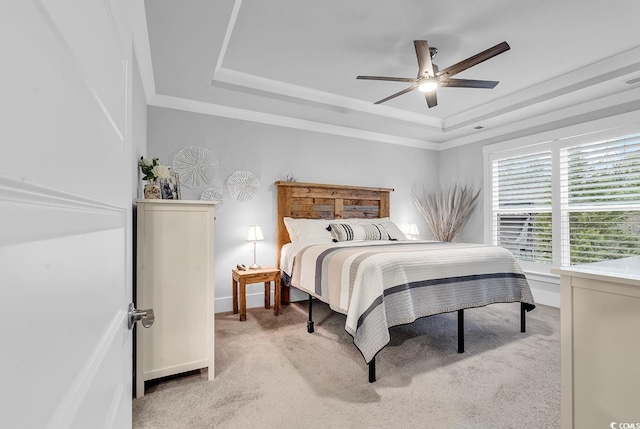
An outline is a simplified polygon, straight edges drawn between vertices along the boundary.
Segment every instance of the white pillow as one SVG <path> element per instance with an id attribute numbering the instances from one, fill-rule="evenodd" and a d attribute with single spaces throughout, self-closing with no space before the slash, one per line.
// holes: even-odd
<path id="1" fill-rule="evenodd" d="M 295 219 L 294 219 L 290 217 L 285 217 L 283 218 L 284 224 L 288 232 L 289 236 L 291 242 L 294 243 L 299 242 L 298 237 L 295 231 L 294 224 Z"/>
<path id="2" fill-rule="evenodd" d="M 292 242 L 317 243 L 333 242 L 331 234 L 327 229 L 329 225 L 334 220 L 322 219 L 302 219 L 288 218 L 284 218 L 285 225 L 289 233 L 290 238 Z"/>
<path id="3" fill-rule="evenodd" d="M 318 243 L 332 242 L 333 238 L 328 228 L 330 223 L 365 224 L 381 224 L 388 233 L 391 240 L 407 240 L 407 238 L 402 232 L 388 217 L 384 218 L 361 218 L 339 219 L 301 219 L 288 217 L 284 217 L 283 220 L 290 237 L 291 242 Z"/>

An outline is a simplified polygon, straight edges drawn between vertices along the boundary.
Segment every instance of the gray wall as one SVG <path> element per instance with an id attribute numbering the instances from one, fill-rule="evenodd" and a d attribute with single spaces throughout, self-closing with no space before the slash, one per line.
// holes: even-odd
<path id="1" fill-rule="evenodd" d="M 140 172 L 138 166 L 138 161 L 141 156 L 145 156 L 147 151 L 147 102 L 144 93 L 137 61 L 134 54 L 133 59 L 132 110 L 132 163 L 131 167 L 133 172 L 132 194 L 133 198 L 142 198 L 143 194 L 142 187 L 142 183 L 139 179 Z"/>
<path id="2" fill-rule="evenodd" d="M 215 239 L 215 286 L 216 312 L 231 310 L 231 270 L 238 263 L 251 264 L 253 257 L 253 246 L 244 241 L 249 224 L 256 223 L 261 226 L 266 239 L 257 244 L 258 264 L 275 265 L 275 233 L 276 193 L 274 183 L 291 173 L 298 181 L 323 183 L 386 187 L 396 189 L 391 195 L 391 218 L 401 227 L 408 223 L 418 223 L 423 238 L 428 238 L 426 228 L 411 200 L 411 190 L 438 183 L 438 153 L 434 151 L 375 142 L 182 111 L 149 106 L 147 113 L 148 126 L 147 131 L 148 146 L 147 157 L 158 157 L 162 162 L 171 166 L 174 156 L 185 147 L 198 146 L 208 148 L 220 163 L 220 175 L 213 183 L 194 189 L 181 187 L 182 199 L 199 199 L 201 192 L 210 186 L 224 191 L 226 200 L 216 212 Z M 240 202 L 231 199 L 225 185 L 229 175 L 238 170 L 250 171 L 261 181 L 257 196 L 250 201 Z M 260 285 L 250 285 L 247 290 L 249 307 L 261 305 L 263 294 Z"/>
<path id="3" fill-rule="evenodd" d="M 454 184 L 473 186 L 477 190 L 482 190 L 484 173 L 483 162 L 482 144 L 476 143 L 444 150 L 438 153 L 439 159 L 439 184 L 444 187 Z M 461 236 L 458 240 L 464 242 L 483 243 L 484 239 L 483 210 L 483 205 L 484 193 L 481 191 L 479 196 L 477 205 L 464 230 Z"/>

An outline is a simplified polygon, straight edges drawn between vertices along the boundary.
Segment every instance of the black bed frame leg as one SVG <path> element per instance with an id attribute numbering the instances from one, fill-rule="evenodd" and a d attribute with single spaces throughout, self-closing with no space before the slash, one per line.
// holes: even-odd
<path id="1" fill-rule="evenodd" d="M 376 376 L 375 359 L 375 355 L 374 358 L 369 362 L 368 367 L 368 371 L 369 383 L 372 383 L 376 381 Z"/>
<path id="2" fill-rule="evenodd" d="M 521 332 L 526 332 L 526 313 L 525 304 L 523 303 L 521 303 Z"/>
<path id="3" fill-rule="evenodd" d="M 312 319 L 312 306 L 313 298 L 310 294 L 309 296 L 308 307 L 308 318 L 307 329 L 308 333 L 313 333 L 314 331 L 314 323 Z"/>
<path id="4" fill-rule="evenodd" d="M 464 311 L 465 310 L 462 309 L 458 310 L 458 353 L 464 353 Z"/>

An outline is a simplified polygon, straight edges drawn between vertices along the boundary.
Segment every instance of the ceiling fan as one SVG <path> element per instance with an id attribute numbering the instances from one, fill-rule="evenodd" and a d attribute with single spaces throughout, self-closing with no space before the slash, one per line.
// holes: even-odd
<path id="1" fill-rule="evenodd" d="M 388 77 L 384 76 L 357 76 L 358 79 L 404 82 L 413 83 L 410 87 L 389 96 L 374 103 L 380 104 L 399 96 L 417 89 L 424 93 L 428 107 L 431 108 L 437 105 L 436 88 L 441 87 L 451 87 L 492 89 L 500 82 L 496 81 L 459 79 L 453 79 L 452 76 L 502 53 L 510 49 L 508 42 L 503 42 L 440 71 L 437 65 L 433 64 L 432 60 L 438 52 L 436 48 L 429 47 L 427 40 L 415 40 L 414 42 L 419 68 L 417 78 Z"/>

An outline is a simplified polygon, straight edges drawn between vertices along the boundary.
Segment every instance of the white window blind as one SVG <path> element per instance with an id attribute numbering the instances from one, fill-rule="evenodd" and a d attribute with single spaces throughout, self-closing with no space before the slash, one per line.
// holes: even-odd
<path id="1" fill-rule="evenodd" d="M 511 157 L 492 161 L 492 240 L 494 244 L 507 248 L 520 260 L 548 263 L 552 263 L 552 151 L 543 151 L 522 156 Z"/>
<path id="2" fill-rule="evenodd" d="M 569 265 L 593 262 L 640 254 L 640 137 L 570 147 L 560 151 L 561 204 L 562 208 L 561 222 L 562 240 L 562 265 Z"/>

